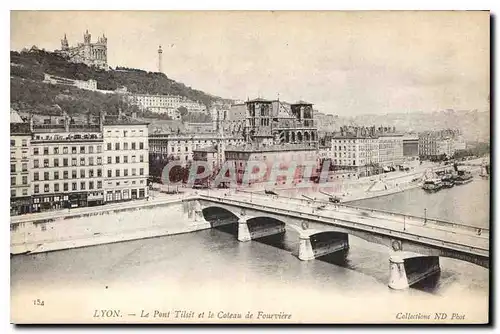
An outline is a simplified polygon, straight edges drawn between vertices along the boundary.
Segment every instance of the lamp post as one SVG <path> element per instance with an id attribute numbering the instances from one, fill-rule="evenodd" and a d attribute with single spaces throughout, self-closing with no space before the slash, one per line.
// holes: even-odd
<path id="1" fill-rule="evenodd" d="M 426 215 L 427 210 L 428 209 L 424 208 L 424 226 L 426 224 L 427 220 L 427 213 Z"/>
<path id="2" fill-rule="evenodd" d="M 406 216 L 403 216 L 404 227 L 404 231 L 406 231 Z"/>

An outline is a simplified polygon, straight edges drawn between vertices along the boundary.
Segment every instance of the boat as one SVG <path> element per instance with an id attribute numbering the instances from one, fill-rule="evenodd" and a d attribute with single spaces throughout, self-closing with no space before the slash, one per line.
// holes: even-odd
<path id="1" fill-rule="evenodd" d="M 455 184 L 453 177 L 451 174 L 445 174 L 442 178 L 441 176 L 442 186 L 444 188 L 452 188 Z"/>
<path id="2" fill-rule="evenodd" d="M 473 178 L 472 174 L 470 172 L 464 171 L 459 171 L 457 177 L 456 175 L 454 182 L 456 183 L 454 184 L 461 185 L 466 184 L 472 182 Z"/>
<path id="3" fill-rule="evenodd" d="M 437 178 L 433 179 L 429 179 L 425 181 L 422 187 L 425 190 L 431 192 L 438 191 L 443 185 L 441 179 Z"/>

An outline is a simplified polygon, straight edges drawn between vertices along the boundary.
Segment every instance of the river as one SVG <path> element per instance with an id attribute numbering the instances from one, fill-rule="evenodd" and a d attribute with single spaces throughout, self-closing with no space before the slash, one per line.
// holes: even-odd
<path id="1" fill-rule="evenodd" d="M 440 259 L 441 273 L 406 290 L 394 291 L 387 287 L 389 271 L 388 251 L 386 247 L 350 237 L 350 248 L 347 253 L 310 261 L 301 261 L 296 257 L 298 235 L 288 230 L 284 235 L 244 243 L 236 241 L 237 230 L 236 224 L 213 229 L 184 234 L 40 254 L 15 256 L 11 260 L 11 299 L 14 309 L 22 310 L 31 298 L 41 298 L 64 305 L 63 301 L 72 300 L 80 304 L 83 320 L 89 320 L 91 310 L 112 300 L 120 300 L 132 310 L 148 303 L 166 308 L 183 305 L 200 311 L 209 308 L 216 310 L 259 310 L 293 312 L 292 320 L 320 321 L 324 322 L 395 321 L 396 312 L 413 311 L 425 311 L 434 312 L 431 306 L 443 305 L 440 310 L 454 311 L 460 305 L 470 309 L 469 318 L 486 320 L 489 284 L 489 270 L 461 261 L 445 258 Z M 414 189 L 403 193 L 351 203 L 357 205 L 422 215 L 425 207 L 429 217 L 460 221 L 478 226 L 488 226 L 489 181 L 476 179 L 472 183 L 429 194 L 420 189 Z M 213 219 L 219 212 L 206 212 L 206 219 Z"/>

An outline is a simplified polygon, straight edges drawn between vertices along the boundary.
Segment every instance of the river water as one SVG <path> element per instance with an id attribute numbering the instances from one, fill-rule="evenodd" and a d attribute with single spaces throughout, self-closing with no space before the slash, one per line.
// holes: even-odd
<path id="1" fill-rule="evenodd" d="M 11 259 L 11 296 L 14 307 L 22 308 L 25 302 L 39 296 L 53 301 L 56 296 L 78 300 L 89 309 L 97 308 L 92 301 L 98 300 L 102 308 L 104 295 L 107 301 L 117 298 L 125 298 L 130 309 L 157 300 L 165 301 L 160 306 L 166 308 L 182 304 L 200 311 L 208 307 L 215 310 L 285 311 L 293 314 L 292 321 L 350 322 L 365 321 L 374 322 L 395 320 L 396 312 L 412 311 L 453 312 L 461 304 L 468 313 L 468 318 L 486 320 L 488 303 L 489 273 L 486 269 L 461 261 L 445 258 L 440 258 L 441 274 L 426 280 L 407 290 L 395 291 L 387 287 L 389 272 L 389 252 L 386 247 L 349 236 L 350 249 L 347 253 L 304 262 L 297 259 L 298 235 L 289 230 L 282 236 L 275 236 L 245 243 L 236 241 L 237 224 L 185 234 L 40 254 L 16 256 Z M 429 194 L 420 189 L 414 189 L 403 193 L 360 201 L 351 204 L 421 215 L 426 207 L 428 217 L 459 221 L 478 226 L 488 226 L 489 182 L 477 179 L 472 183 Z M 215 219 L 221 212 L 209 211 L 205 213 L 207 219 Z M 85 312 L 81 316 L 87 320 L 91 316 Z M 439 310 L 432 309 L 437 305 L 443 305 Z"/>

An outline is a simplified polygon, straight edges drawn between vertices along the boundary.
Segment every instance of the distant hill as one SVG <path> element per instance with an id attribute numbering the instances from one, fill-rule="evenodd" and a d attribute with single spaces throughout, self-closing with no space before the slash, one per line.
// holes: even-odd
<path id="1" fill-rule="evenodd" d="M 48 85 L 41 82 L 44 78 L 44 73 L 80 80 L 95 79 L 98 84 L 98 89 L 105 90 L 113 90 L 125 86 L 131 93 L 169 94 L 183 96 L 191 100 L 198 101 L 209 107 L 216 102 L 230 103 L 231 100 L 223 99 L 186 86 L 169 78 L 165 74 L 121 67 L 107 71 L 89 67 L 84 64 L 72 63 L 60 55 L 42 50 L 34 50 L 22 52 L 11 51 L 11 107 L 23 110 L 30 109 L 34 112 L 57 112 L 58 107 L 54 107 L 55 104 L 71 113 L 77 113 L 83 110 L 88 110 L 93 113 L 97 112 L 100 108 L 114 110 L 120 107 L 126 110 L 135 109 L 120 100 L 113 94 L 108 95 L 97 92 L 86 91 L 71 87 Z"/>

